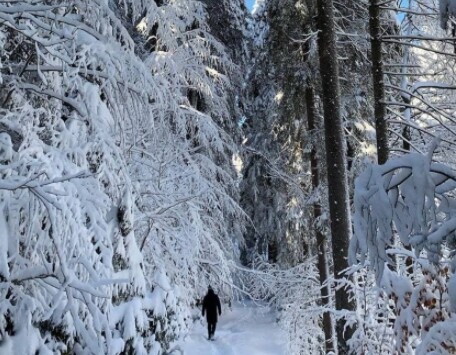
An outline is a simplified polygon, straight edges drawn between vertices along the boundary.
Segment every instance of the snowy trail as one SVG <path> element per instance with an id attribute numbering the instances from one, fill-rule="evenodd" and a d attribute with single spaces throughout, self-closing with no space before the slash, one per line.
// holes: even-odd
<path id="1" fill-rule="evenodd" d="M 237 304 L 231 310 L 225 309 L 217 325 L 217 329 L 215 335 L 215 341 L 208 341 L 206 323 L 197 322 L 187 335 L 184 340 L 180 345 L 181 351 L 180 353 L 184 355 L 286 355 L 285 336 L 276 324 L 274 314 L 265 308 L 257 307 L 249 303 L 245 305 Z"/>

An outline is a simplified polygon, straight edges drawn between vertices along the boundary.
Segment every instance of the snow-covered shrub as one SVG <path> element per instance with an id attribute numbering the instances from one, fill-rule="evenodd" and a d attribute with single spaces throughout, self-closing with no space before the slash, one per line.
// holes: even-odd
<path id="1" fill-rule="evenodd" d="M 426 339 L 426 344 L 431 344 L 430 334 L 439 334 L 440 346 L 451 346 L 451 338 L 444 339 L 441 332 L 433 329 L 439 329 L 442 322 L 450 321 L 450 313 L 454 308 L 455 293 L 451 286 L 455 277 L 454 244 L 454 236 L 456 212 L 454 196 L 456 185 L 456 173 L 446 165 L 432 162 L 432 157 L 436 147 L 435 144 L 427 155 L 413 153 L 388 162 L 381 166 L 372 165 L 356 180 L 355 197 L 355 213 L 354 217 L 355 233 L 351 241 L 349 258 L 351 263 L 369 267 L 375 272 L 376 282 L 385 296 L 383 299 L 393 307 L 394 346 L 397 352 L 409 352 L 428 346 L 419 344 Z M 408 257 L 414 261 L 412 271 L 405 263 Z M 446 265 L 449 261 L 451 270 Z"/>
<path id="2" fill-rule="evenodd" d="M 355 317 L 349 317 L 349 321 L 356 322 L 356 328 L 352 337 L 349 341 L 350 348 L 357 354 L 389 354 L 394 353 L 393 332 L 391 325 L 391 320 L 394 315 L 392 311 L 392 306 L 388 300 L 388 295 L 382 289 L 377 287 L 375 283 L 375 277 L 371 271 L 360 269 L 353 276 L 354 280 L 351 289 L 355 290 L 355 294 L 357 306 L 357 311 Z"/>

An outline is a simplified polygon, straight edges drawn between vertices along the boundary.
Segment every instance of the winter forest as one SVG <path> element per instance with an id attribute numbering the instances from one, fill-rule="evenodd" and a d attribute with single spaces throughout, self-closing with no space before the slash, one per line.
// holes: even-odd
<path id="1" fill-rule="evenodd" d="M 282 355 L 347 354 L 456 354 L 456 0 L 257 0 L 250 12 L 243 0 L 0 0 L 0 354 L 26 355 L 74 354 L 143 355 L 195 355 L 184 350 L 184 339 L 201 321 L 201 302 L 210 284 L 220 297 L 223 309 L 221 320 L 247 301 L 251 307 L 244 320 L 264 309 L 271 310 L 270 326 L 281 330 L 285 351 Z M 233 350 L 213 354 L 254 355 Z"/>

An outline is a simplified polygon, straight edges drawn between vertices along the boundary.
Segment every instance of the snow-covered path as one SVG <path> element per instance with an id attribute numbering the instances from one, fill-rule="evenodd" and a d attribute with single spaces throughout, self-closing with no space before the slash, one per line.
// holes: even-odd
<path id="1" fill-rule="evenodd" d="M 197 322 L 194 327 L 184 339 L 180 346 L 180 353 L 184 355 L 286 355 L 285 336 L 276 324 L 274 314 L 265 308 L 257 307 L 249 303 L 245 305 L 240 304 L 236 304 L 232 310 L 225 309 L 218 323 L 214 341 L 207 341 L 207 330 L 206 323 Z"/>

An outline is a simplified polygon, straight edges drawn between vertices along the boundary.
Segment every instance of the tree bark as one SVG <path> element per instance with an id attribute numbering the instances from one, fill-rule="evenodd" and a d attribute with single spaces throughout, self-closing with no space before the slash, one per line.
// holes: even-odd
<path id="1" fill-rule="evenodd" d="M 328 278 L 327 250 L 325 237 L 321 231 L 317 229 L 315 230 L 318 252 L 318 266 L 321 289 L 321 298 L 323 306 L 329 308 L 330 302 L 330 288 L 327 282 Z M 334 352 L 333 333 L 333 326 L 330 312 L 323 312 L 323 328 L 325 336 L 325 345 L 326 353 Z M 311 134 L 315 131 L 316 127 L 315 119 L 314 92 L 313 88 L 311 86 L 306 89 L 306 101 L 308 121 L 308 129 Z M 312 186 L 314 191 L 320 186 L 319 178 L 318 161 L 317 152 L 315 148 L 315 137 L 312 143 L 312 147 L 310 156 L 311 168 Z M 321 217 L 321 205 L 316 201 L 313 205 L 313 211 L 314 221 Z"/>
<path id="2" fill-rule="evenodd" d="M 411 130 L 409 125 L 404 125 L 402 132 L 402 147 L 404 151 L 411 152 L 411 144 L 410 144 L 412 137 Z M 411 100 L 411 96 L 402 91 L 401 96 L 404 103 L 404 107 L 402 112 L 403 116 L 407 121 L 411 119 L 412 115 Z M 407 275 L 413 275 L 413 258 L 408 255 L 405 259 L 406 271 Z M 402 69 L 402 73 L 404 76 L 402 79 L 401 87 L 407 88 L 408 86 L 407 68 L 403 67 Z M 403 61 L 404 66 L 409 64 L 409 48 L 405 48 L 404 52 Z M 410 23 L 406 34 L 409 34 L 412 21 L 410 14 L 408 14 L 407 19 Z M 404 245 L 404 248 L 409 251 L 413 251 L 411 245 Z M 410 3 L 409 6 L 410 9 Z"/>
<path id="3" fill-rule="evenodd" d="M 388 143 L 388 137 L 386 117 L 386 108 L 384 103 L 385 99 L 384 74 L 382 56 L 381 33 L 380 8 L 376 0 L 370 0 L 369 11 L 369 23 L 371 43 L 372 70 L 373 80 L 374 106 L 375 123 L 376 131 L 378 164 L 384 164 L 388 159 L 389 152 Z"/>
<path id="4" fill-rule="evenodd" d="M 333 0 L 318 0 L 318 42 L 321 82 L 322 80 L 325 138 L 329 207 L 330 211 L 330 225 L 332 237 L 332 249 L 334 264 L 334 275 L 336 282 L 344 277 L 342 273 L 348 266 L 347 257 L 348 247 L 351 231 L 347 181 L 346 154 L 346 147 L 341 112 L 339 78 L 338 59 L 336 45 Z M 350 327 L 344 329 L 346 323 L 344 319 L 337 320 L 336 328 L 339 354 L 349 354 L 347 340 L 352 336 L 354 329 Z M 335 293 L 336 310 L 355 310 L 355 304 L 350 299 L 348 292 L 345 288 L 338 288 Z"/>

